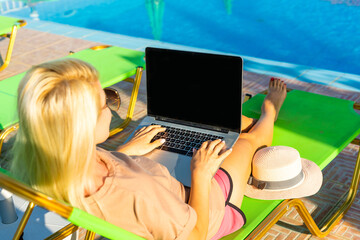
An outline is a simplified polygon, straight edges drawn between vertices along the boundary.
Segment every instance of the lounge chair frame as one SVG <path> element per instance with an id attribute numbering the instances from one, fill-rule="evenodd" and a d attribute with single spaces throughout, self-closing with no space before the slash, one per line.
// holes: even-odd
<path id="1" fill-rule="evenodd" d="M 112 136 L 122 131 L 126 127 L 130 124 L 131 120 L 132 120 L 136 102 L 138 94 L 142 76 L 143 71 L 143 67 L 139 66 L 138 68 L 137 66 L 135 78 L 128 78 L 124 80 L 124 81 L 132 83 L 133 85 L 132 91 L 129 104 L 127 113 L 126 118 L 120 125 L 110 130 L 110 136 Z"/>
<path id="2" fill-rule="evenodd" d="M 9 38 L 9 43 L 6 55 L 5 54 L 5 59 L 3 63 L 4 64 L 0 66 L 0 71 L 4 70 L 9 64 L 10 62 L 13 49 L 17 32 L 18 28 L 25 26 L 27 24 L 25 20 L 18 20 L 18 24 L 15 24 L 13 25 L 11 33 L 9 33 L 1 34 L 0 37 L 4 37 Z"/>

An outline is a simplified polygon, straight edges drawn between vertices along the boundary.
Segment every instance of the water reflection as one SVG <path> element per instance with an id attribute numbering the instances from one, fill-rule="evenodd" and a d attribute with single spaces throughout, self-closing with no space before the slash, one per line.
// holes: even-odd
<path id="1" fill-rule="evenodd" d="M 14 1 L 20 2 L 24 4 L 24 7 L 26 7 L 26 6 L 30 8 L 30 12 L 29 16 L 34 20 L 40 20 L 39 18 L 39 14 L 36 7 L 38 3 L 49 1 L 58 1 L 56 0 L 16 0 Z"/>
<path id="2" fill-rule="evenodd" d="M 356 0 L 327 0 L 325 1 L 329 1 L 333 4 L 345 4 L 349 6 L 360 6 L 360 1 Z"/>
<path id="3" fill-rule="evenodd" d="M 223 0 L 224 2 L 227 13 L 230 15 L 232 14 L 232 1 L 234 0 Z"/>
<path id="4" fill-rule="evenodd" d="M 164 0 L 146 0 L 146 7 L 148 14 L 152 31 L 153 36 L 155 40 L 160 40 L 162 35 L 163 18 L 164 12 Z"/>
<path id="5" fill-rule="evenodd" d="M 150 25 L 152 29 L 152 34 L 154 39 L 157 40 L 161 40 L 163 24 L 164 6 L 165 5 L 164 0 L 145 0 L 145 4 L 148 14 L 150 22 Z M 233 8 L 232 1 L 234 0 L 223 0 L 227 14 L 231 15 L 232 13 L 232 6 Z"/>

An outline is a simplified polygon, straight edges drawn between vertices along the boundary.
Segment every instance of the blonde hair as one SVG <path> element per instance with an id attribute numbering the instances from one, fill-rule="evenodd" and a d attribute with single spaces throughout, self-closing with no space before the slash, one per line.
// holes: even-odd
<path id="1" fill-rule="evenodd" d="M 18 90 L 18 102 L 19 128 L 12 152 L 13 157 L 10 169 L 14 176 L 26 183 L 52 197 L 82 208 L 82 201 L 85 187 L 91 187 L 90 177 L 92 173 L 96 148 L 95 139 L 95 128 L 99 114 L 101 110 L 99 94 L 95 84 L 98 79 L 98 73 L 91 65 L 76 59 L 65 59 L 41 64 L 30 69 L 20 83 Z"/>

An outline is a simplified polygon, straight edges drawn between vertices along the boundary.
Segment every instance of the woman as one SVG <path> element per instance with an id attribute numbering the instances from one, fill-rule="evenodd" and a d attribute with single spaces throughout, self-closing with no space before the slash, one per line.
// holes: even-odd
<path id="1" fill-rule="evenodd" d="M 165 167 L 143 156 L 164 143 L 161 139 L 151 142 L 154 136 L 165 129 L 159 126 L 151 126 L 140 129 L 128 143 L 119 147 L 117 152 L 108 152 L 95 146 L 108 138 L 111 113 L 106 104 L 106 96 L 100 85 L 97 72 L 92 66 L 79 60 L 68 59 L 41 64 L 30 69 L 19 86 L 18 97 L 19 129 L 13 149 L 14 158 L 12 162 L 11 170 L 15 176 L 39 190 L 55 198 L 69 203 L 147 239 L 217 239 L 238 229 L 245 223 L 245 217 L 240 209 L 246 183 L 249 177 L 252 158 L 258 148 L 271 145 L 273 130 L 273 126 L 286 95 L 286 85 L 278 79 L 272 79 L 269 84 L 269 92 L 262 106 L 262 115 L 254 125 L 252 119 L 242 116 L 243 129 L 247 133 L 242 133 L 232 149 L 224 149 L 225 143 L 220 140 L 204 142 L 199 149 L 195 149 L 191 163 L 192 181 L 191 189 L 187 189 L 179 182 L 171 176 Z"/>

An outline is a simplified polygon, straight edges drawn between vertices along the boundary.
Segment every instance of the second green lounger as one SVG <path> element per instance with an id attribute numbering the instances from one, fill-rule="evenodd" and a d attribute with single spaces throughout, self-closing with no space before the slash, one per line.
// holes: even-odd
<path id="1" fill-rule="evenodd" d="M 145 67 L 144 52 L 128 49 L 112 46 L 100 46 L 97 47 L 86 49 L 65 57 L 81 59 L 91 64 L 99 71 L 101 84 L 103 88 L 107 87 L 126 79 L 136 74 L 137 68 L 138 66 Z M 0 81 L 0 101 L 1 105 L 0 110 L 0 131 L 11 125 L 17 123 L 18 119 L 16 111 L 16 102 L 17 90 L 19 83 L 25 74 L 26 73 L 22 73 Z"/>
<path id="2" fill-rule="evenodd" d="M 275 125 L 274 130 L 273 145 L 280 145 L 289 146 L 297 149 L 302 157 L 315 162 L 322 170 L 349 144 L 360 134 L 360 115 L 354 111 L 354 101 L 345 100 L 297 90 L 289 91 Z M 245 197 L 242 208 L 247 218 L 247 222 L 243 228 L 222 239 L 244 239 L 283 201 L 279 200 L 274 201 L 264 200 L 258 200 Z M 261 111 L 261 105 L 266 95 L 259 94 L 244 103 L 243 114 L 252 118 L 259 118 Z"/>
<path id="3" fill-rule="evenodd" d="M 0 71 L 4 70 L 4 69 L 9 65 L 16 36 L 18 28 L 25 26 L 27 23 L 23 20 L 11 17 L 1 16 L 0 17 L 0 37 L 5 37 L 9 38 L 9 43 L 5 57 L 5 58 L 2 65 L 0 65 Z"/>

